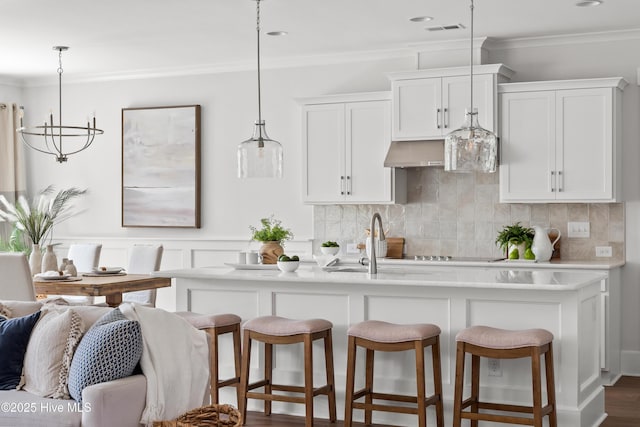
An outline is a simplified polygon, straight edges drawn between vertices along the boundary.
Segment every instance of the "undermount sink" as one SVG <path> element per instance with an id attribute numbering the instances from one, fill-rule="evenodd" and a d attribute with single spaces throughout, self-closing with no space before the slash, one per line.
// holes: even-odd
<path id="1" fill-rule="evenodd" d="M 368 272 L 368 268 L 365 266 L 361 266 L 363 267 L 335 267 L 325 268 L 324 270 L 328 272 L 357 272 L 364 273 Z"/>

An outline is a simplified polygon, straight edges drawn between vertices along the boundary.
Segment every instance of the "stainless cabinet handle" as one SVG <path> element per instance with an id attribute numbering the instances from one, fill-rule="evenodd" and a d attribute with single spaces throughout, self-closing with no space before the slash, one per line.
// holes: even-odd
<path id="1" fill-rule="evenodd" d="M 351 195 L 351 188 L 352 184 L 351 183 L 352 181 L 350 176 L 348 176 L 346 177 L 347 181 L 347 195 Z"/>
<path id="2" fill-rule="evenodd" d="M 552 192 L 555 192 L 555 186 L 554 188 L 555 178 L 555 171 L 551 171 L 551 189 Z"/>
<path id="3" fill-rule="evenodd" d="M 440 115 L 441 109 L 439 108 L 437 108 L 436 121 L 437 129 L 439 129 L 441 128 L 440 121 Z"/>
<path id="4" fill-rule="evenodd" d="M 345 194 L 345 189 L 344 191 L 345 186 L 345 182 L 344 181 L 345 177 L 344 176 L 340 176 L 341 184 L 341 190 L 340 194 L 343 195 Z"/>
<path id="5" fill-rule="evenodd" d="M 448 110 L 446 107 L 444 110 L 443 120 L 444 122 L 444 127 L 445 129 L 448 128 L 449 120 L 449 115 Z"/>
<path id="6" fill-rule="evenodd" d="M 564 177 L 562 171 L 558 171 L 558 178 L 560 181 L 560 183 L 558 185 L 558 192 L 562 192 L 563 191 L 564 181 Z"/>

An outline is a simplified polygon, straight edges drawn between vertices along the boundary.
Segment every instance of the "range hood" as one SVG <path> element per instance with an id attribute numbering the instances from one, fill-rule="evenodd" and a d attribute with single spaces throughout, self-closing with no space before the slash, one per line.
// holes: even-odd
<path id="1" fill-rule="evenodd" d="M 384 167 L 400 167 L 398 168 L 413 167 L 444 166 L 444 140 L 423 140 L 421 141 L 392 141 L 384 162 Z"/>

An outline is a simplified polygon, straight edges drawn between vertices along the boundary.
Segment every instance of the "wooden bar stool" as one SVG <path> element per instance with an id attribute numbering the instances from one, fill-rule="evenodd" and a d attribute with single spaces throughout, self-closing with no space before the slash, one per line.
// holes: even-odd
<path id="1" fill-rule="evenodd" d="M 372 410 L 398 413 L 417 414 L 419 427 L 426 427 L 426 408 L 434 404 L 436 411 L 437 427 L 443 427 L 444 423 L 439 337 L 441 331 L 438 326 L 429 324 L 416 324 L 400 325 L 380 321 L 370 320 L 353 325 L 348 331 L 348 352 L 345 415 L 345 427 L 350 427 L 352 423 L 353 409 L 363 409 L 365 413 L 365 424 L 369 426 L 372 422 Z M 394 394 L 378 393 L 373 391 L 374 365 L 374 351 L 396 352 L 395 351 L 415 350 L 417 394 L 413 396 Z M 357 346 L 366 348 L 366 372 L 365 387 L 354 393 Z M 434 394 L 427 398 L 424 364 L 425 360 L 424 356 L 425 348 L 431 346 L 434 384 Z M 406 406 L 374 403 L 374 399 L 398 402 L 414 402 L 415 406 Z M 355 401 L 363 397 L 365 398 L 364 403 Z"/>
<path id="2" fill-rule="evenodd" d="M 482 326 L 473 326 L 459 332 L 456 337 L 457 345 L 453 427 L 461 427 L 461 418 L 470 419 L 473 427 L 478 426 L 478 420 L 542 427 L 543 417 L 549 415 L 549 427 L 557 427 L 552 342 L 553 336 L 549 331 L 542 329 L 516 330 L 505 330 Z M 533 397 L 533 406 L 528 406 L 482 402 L 479 398 L 480 357 L 499 359 L 531 358 Z M 466 353 L 472 354 L 472 373 L 471 396 L 463 402 L 464 365 Z M 540 355 L 545 357 L 546 388 L 547 392 L 547 405 L 542 406 Z M 478 412 L 482 409 L 531 414 L 531 417 L 483 413 Z M 469 413 L 463 410 L 470 406 Z"/>
<path id="3" fill-rule="evenodd" d="M 242 369 L 241 378 L 242 398 L 239 402 L 243 423 L 246 423 L 247 398 L 264 400 L 264 414 L 271 415 L 271 401 L 300 403 L 306 405 L 305 427 L 313 427 L 313 398 L 318 395 L 328 395 L 329 417 L 331 422 L 336 422 L 336 410 L 334 376 L 332 340 L 332 323 L 324 319 L 294 320 L 276 316 L 264 316 L 247 321 L 243 327 L 244 335 Z M 272 383 L 273 344 L 293 344 L 304 343 L 304 386 L 280 385 Z M 264 342 L 265 349 L 264 379 L 250 384 L 249 380 L 251 345 L 253 340 Z M 313 387 L 313 358 L 312 345 L 314 340 L 324 339 L 324 353 L 326 368 L 326 385 L 317 388 Z M 273 391 L 280 391 L 298 393 L 303 393 L 304 397 L 274 394 Z M 264 386 L 264 393 L 250 391 Z"/>
<path id="4" fill-rule="evenodd" d="M 211 404 L 219 404 L 219 388 L 230 386 L 236 387 L 236 393 L 238 405 L 241 399 L 241 389 L 240 385 L 241 367 L 241 344 L 240 329 L 241 317 L 232 314 L 205 315 L 189 312 L 178 312 L 177 314 L 184 318 L 195 327 L 206 332 L 209 336 L 210 356 Z M 235 377 L 224 380 L 220 380 L 219 375 L 219 364 L 218 337 L 227 333 L 232 333 L 233 339 Z"/>

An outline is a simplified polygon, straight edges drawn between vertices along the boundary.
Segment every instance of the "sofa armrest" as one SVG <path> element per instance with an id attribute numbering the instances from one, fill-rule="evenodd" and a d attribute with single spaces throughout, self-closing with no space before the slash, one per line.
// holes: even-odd
<path id="1" fill-rule="evenodd" d="M 142 375 L 135 375 L 86 387 L 82 392 L 83 405 L 82 422 L 82 427 L 110 427 L 114 426 L 127 427 L 139 427 L 141 418 L 146 405 L 146 378 Z"/>

